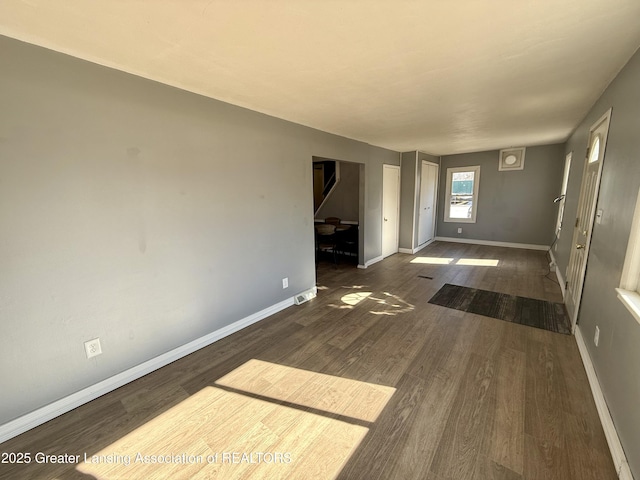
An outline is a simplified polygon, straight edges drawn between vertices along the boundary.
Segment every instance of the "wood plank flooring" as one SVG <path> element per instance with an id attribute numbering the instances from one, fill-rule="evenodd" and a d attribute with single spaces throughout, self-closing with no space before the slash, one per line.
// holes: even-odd
<path id="1" fill-rule="evenodd" d="M 520 480 L 549 479 L 604 480 L 617 478 L 574 337 L 431 305 L 428 301 L 445 282 L 561 303 L 561 294 L 553 274 L 549 275 L 545 252 L 437 242 L 415 255 L 397 254 L 362 271 L 346 264 L 321 263 L 318 268 L 319 297 L 304 305 L 292 307 L 0 445 L 0 452 L 31 453 L 30 465 L 0 464 L 1 479 L 161 479 L 165 478 L 230 479 L 429 479 L 434 480 L 493 479 Z M 35 454 L 79 455 L 79 461 L 68 464 L 36 461 Z"/>

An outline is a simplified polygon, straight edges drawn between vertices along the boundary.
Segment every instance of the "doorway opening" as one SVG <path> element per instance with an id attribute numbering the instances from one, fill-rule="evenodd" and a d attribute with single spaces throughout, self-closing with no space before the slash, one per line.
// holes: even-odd
<path id="1" fill-rule="evenodd" d="M 314 230 L 316 262 L 316 267 L 356 267 L 363 256 L 364 184 L 364 165 L 357 163 L 333 159 L 313 157 Z"/>

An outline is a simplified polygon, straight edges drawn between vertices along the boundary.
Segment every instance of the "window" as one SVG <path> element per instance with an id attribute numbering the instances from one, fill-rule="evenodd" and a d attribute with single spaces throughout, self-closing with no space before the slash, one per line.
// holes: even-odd
<path id="1" fill-rule="evenodd" d="M 640 192 L 639 192 L 635 208 L 627 250 L 620 283 L 620 288 L 616 289 L 619 298 L 625 306 L 640 324 Z"/>
<path id="2" fill-rule="evenodd" d="M 590 149 L 588 163 L 592 163 L 598 160 L 600 152 L 600 135 L 596 135 L 594 139 Z"/>
<path id="3" fill-rule="evenodd" d="M 480 166 L 447 168 L 447 183 L 445 207 L 446 206 L 444 222 L 475 223 L 478 205 L 478 193 L 480 170 Z"/>

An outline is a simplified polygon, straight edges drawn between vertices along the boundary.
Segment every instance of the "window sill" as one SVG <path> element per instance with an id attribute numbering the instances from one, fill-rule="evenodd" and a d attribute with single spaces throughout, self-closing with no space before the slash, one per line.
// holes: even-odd
<path id="1" fill-rule="evenodd" d="M 617 295 L 620 300 L 634 317 L 640 324 L 640 294 L 634 291 L 625 290 L 620 288 L 616 288 Z"/>
<path id="2" fill-rule="evenodd" d="M 476 223 L 476 220 L 472 218 L 464 219 L 466 218 L 444 218 L 443 221 L 447 223 Z"/>

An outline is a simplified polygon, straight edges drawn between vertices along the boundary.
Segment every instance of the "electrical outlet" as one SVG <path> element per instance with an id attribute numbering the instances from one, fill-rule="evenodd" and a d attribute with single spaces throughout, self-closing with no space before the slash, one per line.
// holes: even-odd
<path id="1" fill-rule="evenodd" d="M 460 227 L 457 229 L 457 233 L 460 234 L 462 233 L 462 227 Z"/>
<path id="2" fill-rule="evenodd" d="M 84 343 L 85 352 L 88 359 L 102 354 L 100 339 L 96 338 L 88 341 Z"/>
<path id="3" fill-rule="evenodd" d="M 289 288 L 288 287 L 288 277 L 286 277 L 282 279 L 282 283 L 283 289 Z"/>
<path id="4" fill-rule="evenodd" d="M 600 331 L 598 326 L 595 327 L 594 343 L 597 348 L 599 341 L 599 335 Z"/>

